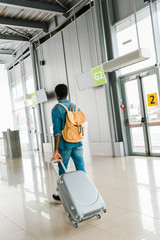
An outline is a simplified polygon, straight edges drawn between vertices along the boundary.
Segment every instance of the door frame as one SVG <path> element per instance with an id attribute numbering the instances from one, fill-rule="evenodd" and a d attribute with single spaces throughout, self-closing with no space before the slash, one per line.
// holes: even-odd
<path id="1" fill-rule="evenodd" d="M 143 69 L 138 71 L 126 74 L 119 77 L 120 82 L 119 87 L 120 85 L 120 103 L 125 105 L 126 96 L 124 87 L 124 83 L 127 82 L 132 81 L 135 79 L 139 79 L 138 84 L 139 93 L 140 99 L 140 105 L 141 111 L 145 117 L 145 108 L 143 94 L 143 88 L 141 80 L 143 77 L 155 74 L 157 75 L 157 81 L 158 89 L 160 92 L 160 83 L 158 80 L 159 79 L 158 76 L 159 76 L 158 71 L 159 70 L 154 67 L 150 67 L 150 68 Z M 126 123 L 126 119 L 128 118 L 128 114 L 127 111 L 121 111 L 121 119 L 123 124 L 122 125 L 123 135 L 125 150 L 126 155 L 131 155 L 150 156 L 160 156 L 160 153 L 150 153 L 149 148 L 149 140 L 148 127 L 144 126 L 142 127 L 145 128 L 147 129 L 144 132 L 144 137 L 145 145 L 147 148 L 147 153 L 133 152 L 132 151 L 131 139 L 129 131 L 127 128 Z M 141 91 L 140 89 L 141 87 Z"/>
<path id="2" fill-rule="evenodd" d="M 37 105 L 33 106 L 35 105 L 30 105 L 32 106 L 28 106 L 27 109 L 28 113 L 29 127 L 30 131 L 29 131 L 31 142 L 32 151 L 39 151 L 40 149 L 40 143 L 38 139 L 38 135 L 42 133 L 40 133 L 38 132 L 38 128 L 36 120 L 35 112 L 37 109 Z M 33 119 L 32 119 L 34 126 L 35 129 L 33 133 L 31 127 L 31 121 L 30 117 L 31 117 L 29 113 L 30 113 L 31 110 L 32 112 L 33 116 L 32 114 Z M 35 150 L 33 143 L 33 139 L 32 137 L 34 134 L 36 141 L 36 147 L 37 147 Z"/>

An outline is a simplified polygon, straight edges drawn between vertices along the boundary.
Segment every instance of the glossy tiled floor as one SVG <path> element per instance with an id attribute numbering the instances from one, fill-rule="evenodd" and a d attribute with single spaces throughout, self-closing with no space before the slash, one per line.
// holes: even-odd
<path id="1" fill-rule="evenodd" d="M 94 157 L 91 163 L 86 164 L 87 173 L 95 184 L 105 201 L 108 211 L 100 220 L 95 218 L 79 224 L 77 230 L 71 225 L 64 211 L 62 204 L 54 202 L 51 196 L 55 192 L 56 182 L 56 177 L 52 165 L 43 159 L 50 159 L 50 156 L 44 156 L 39 153 L 24 153 L 22 159 L 6 160 L 0 158 L 0 240 L 33 240 L 37 239 L 50 240 L 79 240 L 81 239 L 86 240 L 90 239 L 95 240 L 160 240 L 160 158 L 132 157 L 115 158 L 99 157 Z M 72 164 L 69 169 L 73 169 Z"/>

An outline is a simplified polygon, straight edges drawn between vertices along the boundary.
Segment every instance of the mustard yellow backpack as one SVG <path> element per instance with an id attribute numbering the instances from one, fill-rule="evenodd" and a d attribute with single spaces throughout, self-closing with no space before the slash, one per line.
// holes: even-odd
<path id="1" fill-rule="evenodd" d="M 64 128 L 62 131 L 62 135 L 65 141 L 72 143 L 82 142 L 84 135 L 84 127 L 82 126 L 86 120 L 85 116 L 83 112 L 78 111 L 78 106 L 76 105 L 75 111 L 73 107 L 69 110 L 73 110 L 71 111 L 69 111 L 66 106 L 60 103 L 57 103 L 62 106 L 66 109 L 67 113 L 66 116 L 66 120 Z"/>

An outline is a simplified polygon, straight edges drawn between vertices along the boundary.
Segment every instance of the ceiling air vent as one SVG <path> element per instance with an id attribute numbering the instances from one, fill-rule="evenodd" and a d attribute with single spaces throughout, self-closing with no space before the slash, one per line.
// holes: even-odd
<path id="1" fill-rule="evenodd" d="M 141 48 L 137 50 L 129 53 L 125 55 L 119 57 L 111 60 L 102 64 L 102 68 L 104 72 L 111 72 L 128 66 L 134 64 L 148 59 L 149 57 L 150 59 L 150 53 L 148 49 L 145 49 Z"/>

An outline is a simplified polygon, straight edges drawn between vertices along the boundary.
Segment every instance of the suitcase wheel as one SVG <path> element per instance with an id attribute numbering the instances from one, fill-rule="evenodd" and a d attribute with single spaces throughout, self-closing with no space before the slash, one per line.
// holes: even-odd
<path id="1" fill-rule="evenodd" d="M 102 215 L 98 214 L 95 216 L 99 219 L 102 217 L 100 216 Z"/>
<path id="2" fill-rule="evenodd" d="M 108 210 L 104 209 L 103 212 L 106 213 L 107 211 Z"/>
<path id="3" fill-rule="evenodd" d="M 76 222 L 72 221 L 72 225 L 76 228 L 78 228 L 78 224 Z"/>

